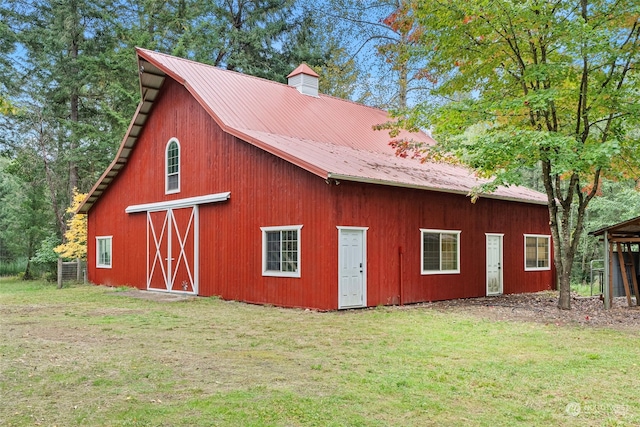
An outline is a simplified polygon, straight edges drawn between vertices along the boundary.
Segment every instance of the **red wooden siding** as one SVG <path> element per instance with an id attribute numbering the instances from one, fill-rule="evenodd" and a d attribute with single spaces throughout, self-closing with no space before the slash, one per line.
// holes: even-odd
<path id="1" fill-rule="evenodd" d="M 402 269 L 403 299 L 405 303 L 485 295 L 485 233 L 504 233 L 504 293 L 525 292 L 551 288 L 553 271 L 524 272 L 524 233 L 549 234 L 547 207 L 521 203 L 482 199 L 473 205 L 465 196 L 350 182 L 329 185 L 322 179 L 223 132 L 184 88 L 168 78 L 127 165 L 89 212 L 89 277 L 92 282 L 113 285 L 131 285 L 145 290 L 147 270 L 147 217 L 145 213 L 125 214 L 127 206 L 231 191 L 229 201 L 199 206 L 200 294 L 258 303 L 325 309 L 337 309 L 338 232 L 336 226 L 367 226 L 368 306 L 400 303 L 400 273 Z M 261 227 L 295 225 L 301 224 L 301 278 L 262 277 Z M 461 274 L 424 276 L 420 274 L 420 228 L 460 230 Z M 165 195 L 165 147 L 172 136 L 180 140 L 180 193 Z M 95 268 L 95 236 L 113 235 L 112 269 Z"/>
<path id="2" fill-rule="evenodd" d="M 334 188 L 335 220 L 338 225 L 368 226 L 368 305 L 399 303 L 401 263 L 402 258 L 403 303 L 482 296 L 486 295 L 486 233 L 503 234 L 503 254 L 504 293 L 517 293 L 551 289 L 552 283 L 551 271 L 524 271 L 524 234 L 549 234 L 547 210 L 545 206 L 486 199 L 480 199 L 475 205 L 466 197 L 451 194 L 344 182 Z M 460 230 L 460 274 L 420 275 L 420 228 L 450 230 Z"/>

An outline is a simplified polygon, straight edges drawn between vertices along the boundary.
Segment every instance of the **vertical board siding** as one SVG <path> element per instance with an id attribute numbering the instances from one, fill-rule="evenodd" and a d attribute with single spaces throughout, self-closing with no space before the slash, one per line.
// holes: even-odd
<path id="1" fill-rule="evenodd" d="M 486 233 L 503 234 L 503 255 L 504 293 L 532 292 L 551 288 L 553 283 L 552 270 L 524 272 L 524 234 L 549 234 L 547 207 L 483 198 L 472 204 L 468 197 L 451 194 L 355 183 L 344 182 L 334 188 L 334 197 L 336 221 L 339 225 L 368 226 L 368 299 L 369 305 L 398 303 L 400 298 L 400 249 L 402 253 L 403 303 L 483 296 L 486 294 Z M 447 274 L 422 275 L 420 271 L 420 228 L 447 230 L 460 230 L 460 274 Z"/>
<path id="2" fill-rule="evenodd" d="M 547 207 L 482 198 L 474 205 L 466 196 L 368 184 L 346 182 L 327 184 L 325 180 L 225 133 L 182 86 L 167 77 L 162 92 L 126 166 L 89 212 L 89 279 L 96 283 L 146 288 L 147 230 L 145 213 L 125 214 L 126 206 L 231 191 L 229 201 L 203 205 L 199 209 L 200 295 L 216 295 L 229 299 L 294 307 L 338 309 L 338 226 L 367 227 L 367 301 L 369 306 L 400 303 L 401 269 L 404 303 L 485 295 L 485 233 L 504 233 L 504 293 L 536 291 L 552 287 L 553 271 L 524 272 L 524 233 L 549 234 Z M 301 225 L 301 278 L 262 277 L 261 227 Z M 424 276 L 420 274 L 420 228 L 460 230 L 461 274 Z M 165 195 L 165 151 L 167 142 L 174 136 L 180 143 L 180 193 Z M 113 265 L 111 269 L 96 269 L 95 264 L 95 236 L 113 235 Z"/>

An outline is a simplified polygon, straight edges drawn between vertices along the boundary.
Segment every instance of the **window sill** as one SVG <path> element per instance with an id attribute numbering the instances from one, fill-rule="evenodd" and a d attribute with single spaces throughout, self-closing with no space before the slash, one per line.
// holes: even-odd
<path id="1" fill-rule="evenodd" d="M 296 278 L 300 278 L 301 276 L 299 271 L 297 272 L 290 272 L 270 271 L 263 271 L 261 276 L 268 277 L 281 277 Z"/>
<path id="2" fill-rule="evenodd" d="M 421 275 L 443 275 L 460 274 L 460 270 L 452 270 L 448 271 L 421 271 Z"/>

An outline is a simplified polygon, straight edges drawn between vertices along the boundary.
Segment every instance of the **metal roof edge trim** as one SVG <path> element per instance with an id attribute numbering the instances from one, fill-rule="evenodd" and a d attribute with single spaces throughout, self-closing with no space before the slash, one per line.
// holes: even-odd
<path id="1" fill-rule="evenodd" d="M 128 155 L 122 155 L 122 153 L 125 148 L 126 143 L 130 136 L 131 131 L 136 124 L 136 121 L 145 102 L 144 100 L 141 100 L 137 107 L 135 112 L 131 120 L 128 128 L 122 140 L 116 156 L 109 166 L 94 185 L 76 211 L 76 213 L 87 213 L 91 208 L 95 202 L 109 185 L 112 180 L 118 175 L 118 171 L 115 171 L 115 175 L 108 180 L 107 178 L 117 164 L 123 160 L 125 164 L 131 152 L 135 146 L 130 147 Z M 100 190 L 97 189 L 104 183 L 106 183 L 106 187 Z M 89 202 L 89 201 L 95 194 L 95 200 Z"/>
<path id="2" fill-rule="evenodd" d="M 336 180 L 341 180 L 357 182 L 390 186 L 405 188 L 418 189 L 459 195 L 470 196 L 468 192 L 425 186 L 414 184 L 407 184 L 399 182 L 375 179 L 341 174 L 337 174 L 329 172 L 328 174 L 328 178 Z M 530 199 L 522 199 L 514 197 L 503 196 L 492 194 L 482 193 L 478 198 L 483 198 L 496 199 L 506 201 L 540 205 L 546 205 L 546 202 L 538 201 Z"/>
<path id="3" fill-rule="evenodd" d="M 165 201 L 142 204 L 128 206 L 124 211 L 129 214 L 133 213 L 150 212 L 163 210 L 180 208 L 225 201 L 230 198 L 230 192 L 223 192 L 221 193 L 217 193 L 206 195 L 180 199 Z"/>
<path id="4" fill-rule="evenodd" d="M 619 227 L 631 224 L 632 223 L 640 220 L 640 216 L 635 217 L 609 226 L 603 227 L 594 231 L 589 232 L 588 235 L 596 236 L 602 234 L 606 231 Z"/>
<path id="5" fill-rule="evenodd" d="M 141 57 L 148 62 L 154 65 L 177 82 L 184 85 L 186 80 L 180 76 L 172 71 L 168 69 L 168 67 L 161 63 L 155 60 L 149 58 L 146 52 L 151 52 L 155 54 L 160 54 L 157 52 L 153 52 L 142 48 L 136 47 L 136 52 L 138 60 L 138 64 L 140 65 L 140 59 Z"/>

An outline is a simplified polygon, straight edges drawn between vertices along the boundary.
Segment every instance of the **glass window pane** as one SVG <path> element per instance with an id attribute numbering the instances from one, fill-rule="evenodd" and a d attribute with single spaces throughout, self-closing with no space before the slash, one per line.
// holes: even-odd
<path id="1" fill-rule="evenodd" d="M 457 264 L 458 258 L 457 254 L 458 252 L 458 236 L 455 234 L 446 234 L 442 233 L 441 236 L 442 258 L 442 263 L 441 270 L 457 270 L 458 266 Z"/>
<path id="2" fill-rule="evenodd" d="M 111 266 L 111 239 L 97 239 L 98 260 L 98 264 L 102 266 Z"/>
<path id="3" fill-rule="evenodd" d="M 436 233 L 428 233 L 424 232 L 423 235 L 423 270 L 428 271 L 436 271 L 440 270 L 440 234 Z"/>
<path id="4" fill-rule="evenodd" d="M 533 268 L 537 267 L 537 258 L 538 260 L 537 251 L 537 241 L 536 237 L 526 237 L 525 241 L 526 259 L 526 268 Z"/>
<path id="5" fill-rule="evenodd" d="M 297 230 L 288 230 L 282 232 L 283 237 L 282 254 L 282 258 L 283 262 L 282 269 L 284 271 L 291 272 L 295 272 L 297 269 Z"/>
<path id="6" fill-rule="evenodd" d="M 174 190 L 179 188 L 178 185 L 178 178 L 179 178 L 177 174 L 173 174 L 175 175 L 169 175 L 168 177 L 167 186 L 168 190 Z"/>
<path id="7" fill-rule="evenodd" d="M 299 273 L 299 229 L 270 230 L 264 230 L 264 243 L 265 271 L 273 272 L 294 273 Z M 288 274 L 282 276 L 293 276 Z"/>
<path id="8" fill-rule="evenodd" d="M 167 163 L 167 190 L 177 190 L 179 187 L 179 148 L 177 142 L 172 141 L 167 148 Z"/>
<path id="9" fill-rule="evenodd" d="M 280 253 L 281 244 L 280 239 L 280 231 L 271 231 L 266 233 L 267 241 L 267 248 L 266 246 L 267 254 L 267 270 L 276 271 L 280 271 L 281 258 Z"/>
<path id="10" fill-rule="evenodd" d="M 549 239 L 544 237 L 539 237 L 537 244 L 537 267 L 548 267 L 549 243 Z"/>

